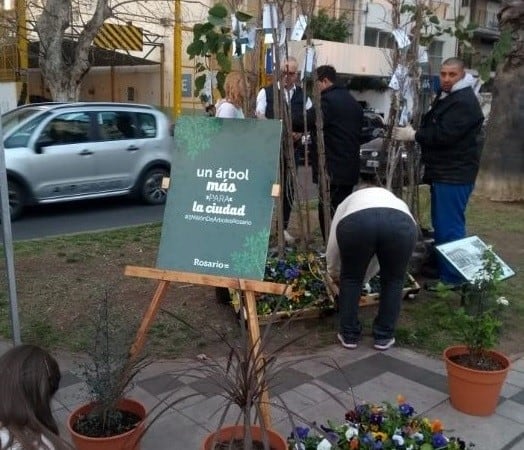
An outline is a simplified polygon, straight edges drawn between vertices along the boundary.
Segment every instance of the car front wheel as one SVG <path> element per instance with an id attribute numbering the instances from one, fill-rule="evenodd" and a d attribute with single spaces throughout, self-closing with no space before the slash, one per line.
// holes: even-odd
<path id="1" fill-rule="evenodd" d="M 139 189 L 141 198 L 146 204 L 155 205 L 164 204 L 167 196 L 167 190 L 162 187 L 162 179 L 169 176 L 169 173 L 167 169 L 158 167 L 150 170 L 143 176 Z"/>
<path id="2" fill-rule="evenodd" d="M 8 180 L 8 191 L 10 211 L 11 220 L 13 221 L 18 219 L 21 216 L 25 206 L 25 193 L 23 187 L 17 181 Z"/>

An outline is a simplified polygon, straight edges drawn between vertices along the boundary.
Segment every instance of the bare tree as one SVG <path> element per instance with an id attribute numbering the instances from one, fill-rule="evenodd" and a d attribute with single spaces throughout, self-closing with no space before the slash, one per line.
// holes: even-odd
<path id="1" fill-rule="evenodd" d="M 511 33 L 511 47 L 504 60 L 498 67 L 494 83 L 493 97 L 490 115 L 488 122 L 486 137 L 476 191 L 494 201 L 524 201 L 524 146 L 522 136 L 522 128 L 524 121 L 524 86 L 522 82 L 524 78 L 524 0 L 503 0 L 498 16 L 502 33 Z"/>
<path id="2" fill-rule="evenodd" d="M 126 0 L 116 3 L 111 0 L 98 0 L 94 3 L 83 0 L 47 0 L 28 3 L 27 14 L 27 28 L 28 35 L 37 35 L 39 40 L 39 66 L 54 101 L 73 101 L 78 99 L 81 83 L 91 66 L 90 55 L 90 48 L 95 37 L 105 21 L 110 18 L 119 19 L 124 22 L 133 21 L 143 23 L 158 23 L 159 13 L 154 9 L 170 10 L 169 1 L 156 0 L 151 2 L 145 2 Z M 129 7 L 132 2 L 134 7 Z"/>

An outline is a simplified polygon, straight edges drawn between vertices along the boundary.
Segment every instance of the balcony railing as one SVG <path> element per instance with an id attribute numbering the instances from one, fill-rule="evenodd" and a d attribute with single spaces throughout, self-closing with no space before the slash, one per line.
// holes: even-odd
<path id="1" fill-rule="evenodd" d="M 489 11 L 485 9 L 479 9 L 472 11 L 472 20 L 478 27 L 495 31 L 499 31 L 499 25 L 496 12 Z"/>

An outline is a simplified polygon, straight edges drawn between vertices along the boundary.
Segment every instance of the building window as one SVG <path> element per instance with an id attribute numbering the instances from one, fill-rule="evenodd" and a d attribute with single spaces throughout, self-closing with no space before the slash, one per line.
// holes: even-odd
<path id="1" fill-rule="evenodd" d="M 127 90 L 127 101 L 135 101 L 135 88 L 133 87 L 128 87 Z"/>
<path id="2" fill-rule="evenodd" d="M 385 48 L 394 48 L 394 39 L 390 32 L 378 29 L 366 27 L 365 31 L 364 44 L 366 46 Z"/>
<path id="3" fill-rule="evenodd" d="M 461 5 L 463 7 L 469 7 L 470 5 L 470 0 L 462 0 Z"/>
<path id="4" fill-rule="evenodd" d="M 431 73 L 438 73 L 441 65 L 443 61 L 443 41 L 434 40 L 429 46 L 427 50 L 428 55 L 429 69 Z"/>

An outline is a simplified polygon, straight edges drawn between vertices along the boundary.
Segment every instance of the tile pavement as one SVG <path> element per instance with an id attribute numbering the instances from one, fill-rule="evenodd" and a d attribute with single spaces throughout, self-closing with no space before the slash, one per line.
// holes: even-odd
<path id="1" fill-rule="evenodd" d="M 442 361 L 402 348 L 395 347 L 384 353 L 373 351 L 370 342 L 364 341 L 357 350 L 347 350 L 335 345 L 324 349 L 318 358 L 286 357 L 286 367 L 270 388 L 270 394 L 276 403 L 283 401 L 291 411 L 299 411 L 306 420 L 324 422 L 327 417 L 340 421 L 352 403 L 352 397 L 370 402 L 395 401 L 396 395 L 401 392 L 420 414 L 440 419 L 466 440 L 476 443 L 475 450 L 524 450 L 524 356 L 515 357 L 495 414 L 489 417 L 468 416 L 453 409 L 448 400 L 445 370 Z M 130 395 L 142 401 L 149 407 L 177 400 L 172 407 L 155 422 L 142 441 L 142 450 L 198 450 L 203 437 L 217 425 L 224 402 L 214 383 L 202 378 L 198 371 L 198 363 L 190 360 L 155 361 L 139 374 Z M 60 354 L 56 356 L 64 373 L 60 388 L 53 402 L 54 413 L 60 424 L 62 436 L 68 436 L 64 425 L 69 412 L 86 398 L 86 388 L 74 373 L 76 364 L 70 355 Z M 274 407 L 272 411 L 273 428 L 287 436 L 291 427 L 289 419 L 282 409 Z M 234 421 L 238 411 L 230 411 L 227 417 Z M 0 346 L 0 352 L 8 347 L 5 343 Z M 182 369 L 185 376 L 177 376 Z"/>

